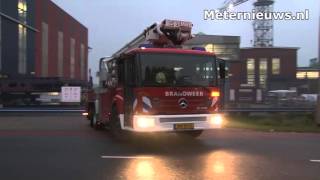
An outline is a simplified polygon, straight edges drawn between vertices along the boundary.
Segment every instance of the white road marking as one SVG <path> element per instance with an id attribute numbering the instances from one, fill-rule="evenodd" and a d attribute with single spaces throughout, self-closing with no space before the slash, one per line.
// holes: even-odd
<path id="1" fill-rule="evenodd" d="M 320 163 L 320 160 L 310 160 L 310 162 L 313 162 Z"/>
<path id="2" fill-rule="evenodd" d="M 153 159 L 153 157 L 149 156 L 101 156 L 101 158 L 106 159 Z"/>

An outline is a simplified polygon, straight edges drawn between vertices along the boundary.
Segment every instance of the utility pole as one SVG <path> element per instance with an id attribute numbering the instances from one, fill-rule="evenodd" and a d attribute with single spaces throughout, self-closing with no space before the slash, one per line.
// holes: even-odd
<path id="1" fill-rule="evenodd" d="M 316 122 L 319 127 L 320 127 L 320 79 L 319 77 L 318 84 L 318 92 L 319 90 L 318 95 L 318 100 L 316 114 Z"/>
<path id="2" fill-rule="evenodd" d="M 319 127 L 320 125 L 320 77 L 318 77 L 318 99 L 316 113 L 316 121 Z M 318 35 L 318 63 L 320 63 L 320 15 L 319 17 L 319 25 L 318 32 L 319 30 Z M 319 73 L 320 75 L 320 72 Z"/>
<path id="3" fill-rule="evenodd" d="M 320 78 L 318 78 L 318 98 L 316 110 L 316 122 L 319 127 L 320 127 Z"/>

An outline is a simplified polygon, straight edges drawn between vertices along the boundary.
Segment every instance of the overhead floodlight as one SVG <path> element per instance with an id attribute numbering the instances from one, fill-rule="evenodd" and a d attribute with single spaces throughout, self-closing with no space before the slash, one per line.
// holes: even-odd
<path id="1" fill-rule="evenodd" d="M 229 11 L 233 11 L 234 9 L 234 4 L 232 2 L 230 5 L 229 3 L 227 10 Z"/>

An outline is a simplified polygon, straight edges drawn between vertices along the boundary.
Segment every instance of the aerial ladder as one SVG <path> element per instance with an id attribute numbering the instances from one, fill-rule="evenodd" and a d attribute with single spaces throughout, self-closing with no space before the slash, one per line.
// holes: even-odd
<path id="1" fill-rule="evenodd" d="M 191 22 L 186 21 L 182 21 L 170 20 L 166 19 L 160 23 L 155 23 L 150 26 L 146 29 L 139 35 L 119 50 L 111 56 L 116 57 L 134 48 L 138 48 L 144 46 L 150 46 L 159 48 L 163 47 L 178 47 L 182 45 L 186 41 L 192 38 L 192 33 L 191 33 L 193 25 Z"/>

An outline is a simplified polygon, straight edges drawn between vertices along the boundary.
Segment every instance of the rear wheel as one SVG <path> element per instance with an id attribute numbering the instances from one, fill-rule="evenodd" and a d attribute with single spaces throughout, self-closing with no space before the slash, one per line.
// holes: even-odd
<path id="1" fill-rule="evenodd" d="M 189 137 L 196 138 L 200 136 L 203 132 L 203 130 L 197 130 L 193 131 L 189 131 L 177 132 L 178 135 L 182 137 Z"/>
<path id="2" fill-rule="evenodd" d="M 95 112 L 96 111 L 91 111 L 91 109 L 89 109 L 88 119 L 90 120 L 90 126 L 93 127 L 94 127 L 97 121 L 97 117 L 95 116 L 97 116 Z"/>
<path id="3" fill-rule="evenodd" d="M 90 123 L 93 119 L 93 115 L 94 117 L 95 111 L 94 106 L 89 106 L 88 111 L 87 109 L 88 112 L 87 119 L 90 120 Z"/>
<path id="4" fill-rule="evenodd" d="M 93 127 L 94 125 L 93 115 L 90 119 L 90 126 Z"/>
<path id="5" fill-rule="evenodd" d="M 101 122 L 98 121 L 98 115 L 97 114 L 93 114 L 92 119 L 91 118 L 90 123 L 91 127 L 92 127 L 97 130 L 101 130 L 105 127 L 104 126 Z"/>
<path id="6" fill-rule="evenodd" d="M 93 129 L 96 122 L 96 115 L 94 114 L 93 113 L 91 117 L 90 115 L 90 125 Z"/>

